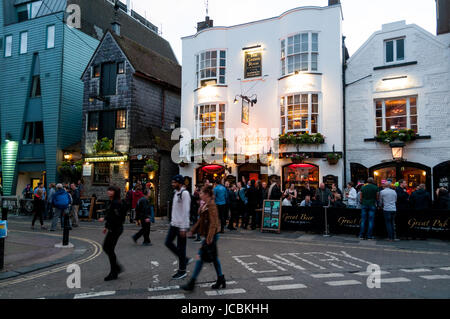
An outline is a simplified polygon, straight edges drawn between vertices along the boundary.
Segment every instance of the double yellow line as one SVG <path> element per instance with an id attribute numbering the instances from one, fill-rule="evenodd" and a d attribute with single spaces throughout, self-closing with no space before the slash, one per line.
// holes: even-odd
<path id="1" fill-rule="evenodd" d="M 101 255 L 102 251 L 102 246 L 98 242 L 88 239 L 76 237 L 71 236 L 71 238 L 85 242 L 93 246 L 94 250 L 91 255 L 83 259 L 76 261 L 71 262 L 59 267 L 35 274 L 31 275 L 26 275 L 17 279 L 13 279 L 4 282 L 0 280 L 0 288 L 20 283 L 36 279 L 56 273 L 67 269 L 67 265 L 74 264 L 80 265 L 91 261 Z M 34 232 L 30 232 L 14 230 L 13 232 L 22 233 L 35 234 Z M 46 234 L 43 233 L 42 235 L 54 237 L 60 237 L 60 235 Z"/>

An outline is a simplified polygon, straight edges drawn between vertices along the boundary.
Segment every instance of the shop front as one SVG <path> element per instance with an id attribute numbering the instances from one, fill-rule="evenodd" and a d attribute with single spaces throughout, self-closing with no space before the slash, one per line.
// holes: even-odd
<path id="1" fill-rule="evenodd" d="M 288 189 L 293 182 L 295 185 L 296 189 L 302 193 L 305 189 L 307 183 L 309 183 L 311 189 L 316 189 L 319 187 L 320 179 L 320 174 L 319 167 L 313 164 L 306 163 L 302 163 L 298 164 L 293 163 L 283 167 L 283 177 L 282 181 L 283 185 L 283 189 Z"/>
<path id="2" fill-rule="evenodd" d="M 248 181 L 253 180 L 268 183 L 269 179 L 268 180 L 267 167 L 259 164 L 251 164 L 247 163 L 242 165 L 238 167 L 238 181 L 242 181 L 242 178 L 245 178 L 245 181 Z"/>
<path id="3" fill-rule="evenodd" d="M 196 169 L 196 183 L 202 185 L 208 180 L 211 184 L 212 183 L 218 178 L 222 179 L 226 178 L 226 168 L 223 166 L 213 164 L 215 165 L 205 165 L 200 167 Z"/>

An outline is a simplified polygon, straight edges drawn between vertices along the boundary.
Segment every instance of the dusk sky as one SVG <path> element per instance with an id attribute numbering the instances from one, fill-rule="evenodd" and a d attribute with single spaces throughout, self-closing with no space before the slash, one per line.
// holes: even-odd
<path id="1" fill-rule="evenodd" d="M 414 23 L 435 35 L 436 31 L 436 7 L 435 0 L 341 0 L 344 16 L 343 27 L 347 46 L 351 55 L 366 41 L 373 32 L 380 30 L 382 24 L 406 19 L 407 24 Z M 158 26 L 162 32 L 162 36 L 170 42 L 180 63 L 182 50 L 181 37 L 196 34 L 196 23 L 205 19 L 205 0 L 167 0 L 163 1 L 143 0 L 132 0 L 132 8 Z M 290 9 L 303 6 L 324 6 L 328 5 L 328 0 L 283 0 L 279 1 L 267 0 L 209 0 L 209 15 L 214 21 L 214 26 L 229 26 L 277 16 Z"/>

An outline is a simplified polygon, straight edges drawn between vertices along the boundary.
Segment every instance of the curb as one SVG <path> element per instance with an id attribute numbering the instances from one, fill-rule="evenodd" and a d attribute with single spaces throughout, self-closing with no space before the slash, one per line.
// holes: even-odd
<path id="1" fill-rule="evenodd" d="M 86 246 L 82 244 L 79 246 L 75 246 L 77 247 L 72 254 L 69 255 L 50 262 L 40 263 L 28 266 L 13 270 L 10 270 L 6 272 L 0 272 L 0 282 L 3 280 L 13 278 L 40 270 L 52 267 L 56 265 L 63 264 L 71 261 L 83 255 L 88 250 Z M 73 241 L 79 242 L 77 239 Z"/>

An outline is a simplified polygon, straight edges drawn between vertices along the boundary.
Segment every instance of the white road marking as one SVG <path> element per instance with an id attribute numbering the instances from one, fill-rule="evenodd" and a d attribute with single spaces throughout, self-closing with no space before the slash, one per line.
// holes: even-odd
<path id="1" fill-rule="evenodd" d="M 439 268 L 442 270 L 450 271 L 450 267 L 442 267 L 444 268 Z"/>
<path id="2" fill-rule="evenodd" d="M 180 286 L 177 285 L 177 286 L 158 287 L 152 288 L 148 288 L 148 291 L 151 292 L 165 291 L 172 290 L 180 289 Z"/>
<path id="3" fill-rule="evenodd" d="M 74 297 L 74 299 L 81 299 L 99 297 L 104 296 L 108 296 L 115 295 L 116 293 L 116 291 L 103 291 L 105 292 L 92 293 L 76 294 Z"/>
<path id="4" fill-rule="evenodd" d="M 308 260 L 298 256 L 298 253 L 289 253 L 285 254 L 281 254 L 281 256 L 291 256 L 296 258 L 308 264 L 318 268 L 321 269 L 325 270 L 326 268 L 316 264 Z"/>
<path id="5" fill-rule="evenodd" d="M 418 269 L 400 269 L 400 271 L 408 273 L 413 273 L 424 272 L 428 272 L 432 271 L 430 269 L 420 268 Z"/>
<path id="6" fill-rule="evenodd" d="M 283 276 L 279 277 L 272 277 L 262 278 L 258 278 L 258 281 L 263 282 L 270 282 L 283 281 L 287 281 L 294 280 L 294 278 L 290 276 Z"/>
<path id="7" fill-rule="evenodd" d="M 446 279 L 450 279 L 450 275 L 430 275 L 428 276 L 419 276 L 422 278 L 429 280 Z"/>
<path id="8" fill-rule="evenodd" d="M 238 288 L 240 289 L 231 289 L 212 291 L 206 291 L 205 294 L 209 296 L 218 296 L 234 294 L 239 294 L 246 293 L 246 290 L 242 289 Z"/>
<path id="9" fill-rule="evenodd" d="M 266 287 L 271 290 L 277 291 L 282 290 L 286 290 L 301 289 L 306 288 L 308 287 L 302 284 L 292 284 L 290 285 L 284 285 L 270 286 Z"/>
<path id="10" fill-rule="evenodd" d="M 211 287 L 211 285 L 215 283 L 212 282 L 211 283 L 207 283 L 196 285 L 198 287 L 203 288 L 207 288 Z M 226 285 L 234 285 L 238 283 L 235 281 L 230 281 L 228 282 L 227 280 Z"/>
<path id="11" fill-rule="evenodd" d="M 410 282 L 411 280 L 407 278 L 401 277 L 397 277 L 399 278 L 382 278 L 380 282 L 383 283 L 393 283 L 406 282 Z"/>
<path id="12" fill-rule="evenodd" d="M 331 273 L 327 274 L 316 274 L 310 275 L 314 278 L 329 278 L 344 277 L 344 274 L 338 273 Z"/>
<path id="13" fill-rule="evenodd" d="M 167 295 L 155 296 L 148 297 L 148 299 L 185 299 L 185 295 L 183 294 L 175 294 L 171 295 Z"/>
<path id="14" fill-rule="evenodd" d="M 151 261 L 152 269 L 154 268 L 152 267 L 159 267 L 159 265 L 158 261 Z"/>
<path id="15" fill-rule="evenodd" d="M 242 258 L 247 258 L 254 257 L 251 255 L 246 255 L 244 256 L 233 256 L 232 258 L 234 259 L 245 268 L 249 271 L 256 274 L 259 273 L 263 273 L 276 272 L 279 270 L 267 270 L 259 271 L 249 266 L 254 265 L 258 264 L 255 262 L 248 263 L 243 261 Z"/>
<path id="16" fill-rule="evenodd" d="M 368 277 L 368 276 L 373 274 L 374 273 L 364 272 L 356 272 L 358 273 L 354 273 L 354 275 L 363 276 Z M 386 275 L 391 273 L 386 271 L 382 271 L 381 270 L 380 275 Z"/>
<path id="17" fill-rule="evenodd" d="M 345 281 L 336 281 L 326 282 L 327 285 L 332 286 L 342 286 L 353 285 L 357 285 L 362 284 L 361 282 L 354 280 L 347 280 Z"/>

